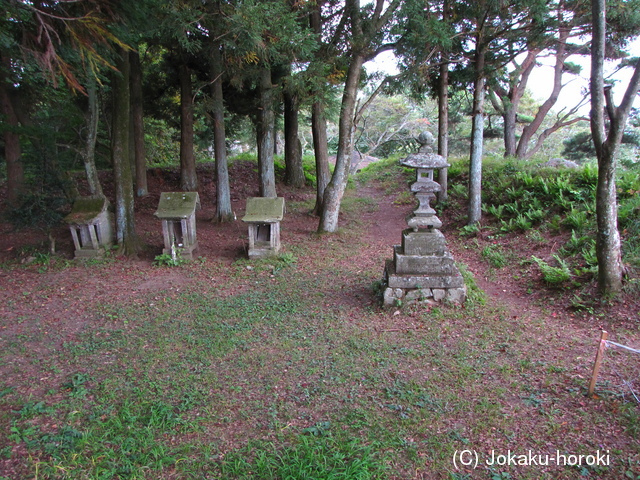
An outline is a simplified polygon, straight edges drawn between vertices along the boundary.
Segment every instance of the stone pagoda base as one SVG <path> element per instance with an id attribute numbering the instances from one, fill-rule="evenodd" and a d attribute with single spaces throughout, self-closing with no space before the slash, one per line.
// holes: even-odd
<path id="1" fill-rule="evenodd" d="M 386 261 L 384 276 L 384 282 L 386 286 L 384 293 L 384 305 L 389 306 L 394 306 L 420 302 L 436 302 L 444 300 L 454 303 L 463 303 L 466 298 L 466 288 L 464 280 L 455 263 L 451 254 L 446 247 L 444 236 L 438 229 L 432 229 L 415 231 L 408 229 L 403 232 L 402 245 L 394 246 L 394 259 Z"/>
<path id="2" fill-rule="evenodd" d="M 436 303 L 444 300 L 453 303 L 462 304 L 466 299 L 466 287 L 463 279 L 459 272 L 455 275 L 418 275 L 414 274 L 400 275 L 395 271 L 395 266 L 392 260 L 387 260 L 384 275 L 384 281 L 387 286 L 384 291 L 383 300 L 385 306 L 396 306 L 417 303 Z"/>

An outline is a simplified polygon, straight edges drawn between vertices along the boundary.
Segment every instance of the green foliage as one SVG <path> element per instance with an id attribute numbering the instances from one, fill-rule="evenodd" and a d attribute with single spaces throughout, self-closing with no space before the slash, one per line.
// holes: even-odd
<path id="1" fill-rule="evenodd" d="M 502 220 L 499 229 L 500 231 L 505 233 L 518 231 L 525 232 L 529 230 L 533 227 L 532 221 L 525 215 L 519 213 L 515 218 L 511 218 L 508 220 Z"/>
<path id="2" fill-rule="evenodd" d="M 448 176 L 452 178 L 457 178 L 462 176 L 468 169 L 468 158 L 458 158 L 456 159 L 449 159 L 450 166 L 448 168 Z"/>
<path id="3" fill-rule="evenodd" d="M 572 209 L 566 216 L 564 221 L 564 225 L 569 228 L 574 232 L 580 233 L 586 230 L 591 223 L 586 211 L 577 209 Z"/>
<path id="4" fill-rule="evenodd" d="M 577 181 L 580 185 L 587 186 L 596 187 L 598 179 L 598 168 L 596 163 L 586 163 L 583 167 L 579 172 Z"/>
<path id="5" fill-rule="evenodd" d="M 503 250 L 500 246 L 496 245 L 488 245 L 482 250 L 481 255 L 492 267 L 497 268 L 502 268 L 508 264 L 505 254 Z"/>
<path id="6" fill-rule="evenodd" d="M 384 159 L 371 163 L 357 173 L 356 180 L 362 183 L 381 182 L 396 182 L 404 177 L 408 182 L 412 174 L 415 175 L 414 170 L 405 168 L 399 165 L 399 160 L 400 156 L 395 155 Z"/>
<path id="7" fill-rule="evenodd" d="M 619 214 L 619 225 L 624 243 L 623 251 L 627 260 L 636 266 L 640 266 L 640 192 L 636 192 L 632 197 L 621 200 L 618 212 Z"/>
<path id="8" fill-rule="evenodd" d="M 503 233 L 528 232 L 535 228 L 557 233 L 567 229 L 572 233 L 563 250 L 564 254 L 579 257 L 578 261 L 587 266 L 583 273 L 592 273 L 597 265 L 592 254 L 593 236 L 595 229 L 595 190 L 598 174 L 597 164 L 587 162 L 582 168 L 569 170 L 563 169 L 537 169 L 527 164 L 511 159 L 503 162 L 491 161 L 486 163 L 484 177 L 492 179 L 483 186 L 484 212 L 497 220 L 497 229 Z M 623 258 L 626 263 L 640 266 L 640 177 L 636 168 L 620 172 L 618 180 L 618 215 L 623 245 Z M 462 183 L 456 183 L 457 178 L 450 173 L 451 191 L 467 191 Z M 460 229 L 460 235 L 477 235 L 476 226 Z M 465 175 L 461 169 L 456 175 Z"/>
<path id="9" fill-rule="evenodd" d="M 181 249 L 177 248 L 171 253 L 164 253 L 157 255 L 154 259 L 154 265 L 157 266 L 175 267 L 183 264 L 187 261 L 182 257 Z"/>
<path id="10" fill-rule="evenodd" d="M 473 224 L 471 225 L 466 225 L 460 228 L 459 230 L 459 234 L 460 236 L 471 237 L 475 236 L 480 232 L 481 228 L 479 224 Z"/>
<path id="11" fill-rule="evenodd" d="M 489 213 L 495 217 L 496 219 L 501 220 L 506 216 L 505 208 L 505 204 L 499 205 L 490 205 L 486 206 L 486 204 L 483 204 L 483 209 L 484 209 Z"/>
<path id="12" fill-rule="evenodd" d="M 430 125 L 427 119 L 437 117 L 437 109 L 433 101 L 424 104 L 420 104 L 404 95 L 378 95 L 364 112 L 359 127 L 355 145 L 359 152 L 369 155 L 386 158 L 392 155 L 405 155 L 417 150 L 416 137 Z"/>
<path id="13" fill-rule="evenodd" d="M 180 135 L 178 129 L 169 125 L 164 120 L 151 118 L 145 118 L 145 147 L 147 159 L 147 166 L 150 168 L 175 166 L 179 164 L 180 155 L 179 136 Z"/>
<path id="14" fill-rule="evenodd" d="M 592 139 L 590 132 L 584 131 L 578 133 L 572 137 L 563 141 L 564 149 L 562 155 L 572 160 L 582 160 L 588 158 L 595 158 L 596 154 Z"/>
<path id="15" fill-rule="evenodd" d="M 487 297 L 485 293 L 478 285 L 472 272 L 471 272 L 466 264 L 460 262 L 456 262 L 461 274 L 464 279 L 465 285 L 467 289 L 467 297 L 465 304 L 467 308 L 476 308 L 485 305 L 487 301 Z"/>
<path id="16" fill-rule="evenodd" d="M 465 199 L 468 197 L 468 189 L 465 185 L 461 184 L 457 183 L 459 184 L 454 184 L 449 187 L 449 195 L 456 196 L 460 198 Z"/>
<path id="17" fill-rule="evenodd" d="M 292 446 L 278 449 L 273 444 L 252 442 L 244 449 L 226 454 L 219 465 L 221 479 L 289 479 L 345 480 L 354 479 L 381 479 L 388 478 L 386 465 L 374 449 L 376 445 L 364 445 L 356 439 L 344 439 L 326 435 L 326 429 L 320 430 L 313 430 L 325 432 L 321 435 L 300 436 Z M 309 433 L 314 433 L 308 429 Z"/>
<path id="18" fill-rule="evenodd" d="M 54 191 L 49 191 L 45 192 L 33 192 L 22 195 L 15 206 L 8 208 L 6 212 L 7 220 L 17 228 L 35 227 L 47 230 L 55 225 L 60 224 L 67 212 L 64 210 L 69 207 L 69 203 L 67 199 Z"/>
<path id="19" fill-rule="evenodd" d="M 552 266 L 543 260 L 535 256 L 530 257 L 538 266 L 543 276 L 544 281 L 550 285 L 559 286 L 568 281 L 572 278 L 572 274 L 568 264 L 556 255 L 552 256 L 560 266 L 556 267 Z"/>
<path id="20" fill-rule="evenodd" d="M 597 269 L 598 261 L 596 251 L 596 245 L 594 240 L 590 240 L 580 252 L 583 260 L 587 266 L 588 271 L 593 274 L 597 273 Z"/>
<path id="21" fill-rule="evenodd" d="M 254 153 L 248 152 L 244 152 L 246 153 L 242 153 L 235 155 L 229 159 L 229 163 L 240 162 L 248 162 L 255 163 L 257 166 L 257 155 Z"/>
<path id="22" fill-rule="evenodd" d="M 577 230 L 572 230 L 570 239 L 566 243 L 563 248 L 568 254 L 579 252 L 586 246 L 591 245 L 591 244 L 595 245 L 595 241 L 592 237 L 588 236 L 581 236 L 575 231 Z"/>
<path id="23" fill-rule="evenodd" d="M 304 172 L 306 184 L 311 186 L 315 186 L 316 182 L 316 173 L 315 156 L 311 155 L 304 155 L 302 159 L 303 170 Z"/>
<path id="24" fill-rule="evenodd" d="M 96 405 L 86 410 L 73 412 L 74 418 L 80 417 L 84 419 L 88 428 L 80 430 L 70 424 L 62 425 L 51 431 L 43 432 L 22 422 L 14 422 L 10 437 L 13 441 L 24 442 L 28 448 L 40 450 L 52 459 L 40 465 L 40 470 L 44 478 L 57 478 L 60 471 L 66 472 L 65 478 L 84 478 L 90 471 L 101 472 L 100 478 L 118 478 L 129 479 L 140 478 L 147 470 L 159 470 L 166 466 L 175 465 L 178 460 L 173 449 L 163 442 L 156 439 L 159 432 L 171 429 L 178 431 L 185 423 L 174 407 L 161 401 L 142 401 L 134 403 L 127 401 L 119 405 Z M 42 411 L 39 415 L 46 415 L 50 412 Z M 91 458 L 86 464 L 82 461 Z"/>

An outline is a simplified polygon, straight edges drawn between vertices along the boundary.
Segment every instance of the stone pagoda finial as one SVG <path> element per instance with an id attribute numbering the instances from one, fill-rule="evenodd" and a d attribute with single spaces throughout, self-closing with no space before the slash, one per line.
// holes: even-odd
<path id="1" fill-rule="evenodd" d="M 417 169 L 417 175 L 416 182 L 412 184 L 411 190 L 415 195 L 419 202 L 419 206 L 407 220 L 409 226 L 415 230 L 422 228 L 440 228 L 442 223 L 435 215 L 435 210 L 430 207 L 430 202 L 441 189 L 440 185 L 433 180 L 433 171 L 436 169 L 445 168 L 449 166 L 445 158 L 440 155 L 433 153 L 434 136 L 429 131 L 424 131 L 419 135 L 417 139 L 421 146 L 418 153 L 409 154 L 400 164 L 406 167 Z"/>
<path id="2" fill-rule="evenodd" d="M 418 153 L 433 153 L 433 146 L 435 142 L 435 137 L 428 131 L 424 131 L 418 135 L 417 141 L 421 145 Z"/>

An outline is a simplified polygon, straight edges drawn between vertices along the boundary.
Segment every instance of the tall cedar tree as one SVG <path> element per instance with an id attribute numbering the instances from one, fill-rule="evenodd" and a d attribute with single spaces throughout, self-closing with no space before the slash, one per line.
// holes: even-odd
<path id="1" fill-rule="evenodd" d="M 128 52 L 121 48 L 116 61 L 118 72 L 113 74 L 112 87 L 112 138 L 111 153 L 115 179 L 116 201 L 115 207 L 116 213 L 116 236 L 120 254 L 137 257 L 138 241 L 135 228 L 133 181 L 132 166 L 130 159 L 129 138 L 131 128 L 130 121 L 130 98 L 129 57 Z"/>
<path id="2" fill-rule="evenodd" d="M 77 77 L 77 71 L 84 72 L 87 67 L 92 74 L 101 66 L 109 64 L 99 53 L 98 45 L 122 44 L 107 28 L 117 19 L 109 0 L 88 0 L 81 2 L 33 2 L 17 1 L 3 2 L 4 11 L 0 21 L 0 39 L 3 46 L 0 55 L 0 114 L 9 128 L 3 128 L 4 151 L 7 170 L 7 197 L 10 202 L 15 201 L 25 188 L 24 170 L 21 162 L 20 126 L 26 122 L 26 115 L 21 116 L 23 100 L 16 85 L 27 85 L 31 81 L 20 66 L 21 62 L 35 63 L 55 87 L 61 77 L 73 91 L 86 92 Z M 62 52 L 67 50 L 76 51 L 84 61 L 82 66 L 70 62 Z"/>

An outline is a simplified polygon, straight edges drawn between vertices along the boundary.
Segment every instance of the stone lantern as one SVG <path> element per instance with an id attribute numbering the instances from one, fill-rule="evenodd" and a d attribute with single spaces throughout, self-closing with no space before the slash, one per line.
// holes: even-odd
<path id="1" fill-rule="evenodd" d="M 162 220 L 162 226 L 164 241 L 164 245 L 163 254 L 168 254 L 175 256 L 178 251 L 184 259 L 193 260 L 193 251 L 198 247 L 196 232 L 195 210 L 201 207 L 198 192 L 162 192 L 155 216 Z"/>
<path id="2" fill-rule="evenodd" d="M 245 215 L 242 219 L 248 226 L 249 249 L 248 254 L 249 258 L 262 258 L 277 255 L 281 248 L 280 237 L 280 223 L 283 218 L 285 205 L 284 198 L 280 197 L 273 198 L 259 197 L 249 197 L 247 201 Z"/>
<path id="3" fill-rule="evenodd" d="M 402 232 L 402 244 L 394 246 L 394 259 L 386 261 L 384 303 L 390 306 L 402 303 L 413 303 L 419 301 L 436 301 L 447 299 L 456 303 L 463 303 L 466 297 L 466 288 L 462 277 L 446 245 L 444 236 L 439 229 L 442 225 L 430 203 L 442 187 L 432 179 L 434 170 L 449 167 L 443 156 L 432 153 L 433 136 L 427 131 L 418 138 L 421 147 L 418 153 L 408 155 L 400 164 L 417 170 L 416 182 L 411 185 L 411 190 L 418 200 L 420 206 L 407 217 L 408 228 Z"/>
<path id="4" fill-rule="evenodd" d="M 75 258 L 93 258 L 101 256 L 106 249 L 110 248 L 113 242 L 112 215 L 108 210 L 109 203 L 105 196 L 92 196 L 88 197 L 80 197 L 75 201 L 71 212 L 64 220 L 69 224 L 75 248 Z"/>

